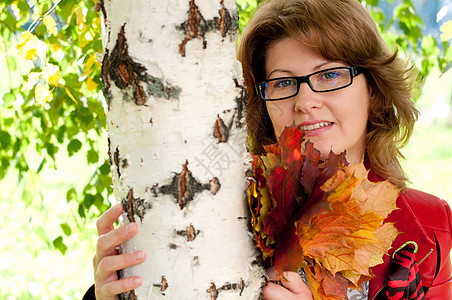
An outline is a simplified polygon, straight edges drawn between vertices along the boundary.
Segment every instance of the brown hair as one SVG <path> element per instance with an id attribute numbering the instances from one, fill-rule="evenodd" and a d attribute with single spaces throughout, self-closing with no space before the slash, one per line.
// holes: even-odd
<path id="1" fill-rule="evenodd" d="M 270 0 L 262 2 L 246 27 L 239 42 L 237 56 L 243 67 L 245 85 L 247 89 L 247 108 L 248 142 L 251 152 L 256 155 L 266 152 L 262 146 L 276 142 L 272 124 L 264 103 L 256 93 L 255 84 L 265 79 L 265 59 L 266 51 L 270 44 L 285 37 L 292 37 L 296 38 L 328 60 L 337 61 L 365 68 L 365 74 L 371 93 L 366 139 L 365 143 L 366 155 L 374 171 L 383 178 L 389 180 L 400 187 L 404 187 L 407 180 L 399 161 L 403 156 L 399 149 L 408 142 L 419 114 L 411 100 L 415 79 L 413 67 L 406 61 L 399 58 L 396 51 L 391 51 L 379 34 L 377 27 L 371 16 L 357 0 Z"/>

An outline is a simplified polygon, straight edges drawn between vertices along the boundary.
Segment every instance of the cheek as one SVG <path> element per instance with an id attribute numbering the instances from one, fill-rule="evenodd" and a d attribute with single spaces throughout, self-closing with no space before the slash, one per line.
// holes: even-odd
<path id="1" fill-rule="evenodd" d="M 272 102 L 267 102 L 266 105 L 267 111 L 271 119 L 276 136 L 279 136 L 285 127 L 290 125 L 294 122 L 293 113 L 293 105 L 289 102 L 282 103 Z"/>

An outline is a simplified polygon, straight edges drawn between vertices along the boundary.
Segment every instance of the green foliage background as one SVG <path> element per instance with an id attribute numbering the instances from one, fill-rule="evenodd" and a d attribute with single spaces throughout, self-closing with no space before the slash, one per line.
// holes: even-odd
<path id="1" fill-rule="evenodd" d="M 3 243 L 24 243 L 22 260 L 31 264 L 42 259 L 43 253 L 56 263 L 73 259 L 86 262 L 90 268 L 94 245 L 94 220 L 113 203 L 106 142 L 106 106 L 101 92 L 100 63 L 102 52 L 99 14 L 96 10 L 96 1 L 4 0 L 0 3 L 0 138 L 0 225 L 9 227 L 0 230 Z M 441 41 L 435 36 L 422 35 L 423 20 L 417 15 L 411 0 L 404 0 L 395 8 L 392 16 L 385 16 L 377 0 L 368 0 L 365 5 L 371 13 L 388 43 L 399 48 L 403 54 L 410 55 L 417 63 L 420 76 L 425 77 L 435 68 L 443 72 L 451 67 L 452 49 L 450 41 Z M 0 269 L 9 271 L 0 274 L 0 281 L 10 284 L 0 286 L 0 298 L 34 299 L 47 295 L 52 299 L 80 298 L 81 291 L 75 286 L 62 291 L 59 285 L 42 275 L 42 284 L 31 285 L 28 276 L 33 276 L 28 269 L 18 270 L 13 260 L 14 245 L 10 245 L 11 252 L 6 251 L 6 262 L 0 263 Z M 22 33 L 29 29 L 46 45 L 45 54 L 34 61 L 23 59 L 15 46 L 20 45 Z M 241 32 L 260 0 L 237 0 Z M 47 85 L 54 98 L 49 102 L 38 101 L 33 88 L 38 84 Z M 55 83 L 43 74 L 47 64 L 58 65 L 61 78 Z M 46 14 L 56 21 L 57 35 L 51 34 L 41 20 Z M 28 75 L 33 72 L 41 74 L 39 79 L 28 91 L 25 87 L 30 81 Z M 51 249 L 57 249 L 63 255 L 69 249 L 80 249 L 75 258 L 61 255 Z M 92 278 L 84 278 L 80 286 L 89 286 Z M 78 269 L 61 271 L 78 274 Z"/>

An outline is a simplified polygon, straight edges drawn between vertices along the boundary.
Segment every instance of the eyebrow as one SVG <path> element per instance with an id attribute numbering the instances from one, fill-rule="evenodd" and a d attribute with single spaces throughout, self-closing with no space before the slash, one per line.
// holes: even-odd
<path id="1" fill-rule="evenodd" d="M 327 61 L 325 62 L 318 64 L 320 65 L 315 66 L 313 70 L 314 72 L 318 70 L 324 66 L 332 63 L 336 63 L 337 62 Z M 293 75 L 292 71 L 284 69 L 274 69 L 276 70 L 272 70 L 268 75 L 269 78 L 274 72 L 278 72 L 289 73 Z"/>

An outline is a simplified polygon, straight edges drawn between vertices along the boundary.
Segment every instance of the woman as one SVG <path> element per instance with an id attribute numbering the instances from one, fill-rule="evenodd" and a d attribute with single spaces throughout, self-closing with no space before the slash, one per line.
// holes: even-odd
<path id="1" fill-rule="evenodd" d="M 238 48 L 238 58 L 242 64 L 247 92 L 247 117 L 250 150 L 256 155 L 264 153 L 263 145 L 275 143 L 285 127 L 294 124 L 300 127 L 325 159 L 331 148 L 336 154 L 345 150 L 349 163 L 359 162 L 364 158 L 366 167 L 370 169 L 369 180 L 376 181 L 387 179 L 404 190 L 397 200 L 398 210 L 391 214 L 386 221 L 393 222 L 401 233 L 394 242 L 390 254 L 408 245 L 418 246 L 416 254 L 420 277 L 418 283 L 422 284 L 426 299 L 452 299 L 451 267 L 449 254 L 452 244 L 452 216 L 448 205 L 436 197 L 404 187 L 407 180 L 399 162 L 402 157 L 399 148 L 407 143 L 418 115 L 411 100 L 413 88 L 413 70 L 393 53 L 383 41 L 372 18 L 356 0 L 269 0 L 261 4 L 256 13 L 245 29 Z M 115 299 L 117 294 L 138 287 L 142 280 L 136 277 L 119 280 L 115 271 L 143 262 L 145 258 L 144 253 L 139 252 L 117 255 L 115 247 L 136 234 L 138 228 L 134 223 L 114 230 L 113 224 L 122 212 L 121 205 L 116 205 L 99 218 L 97 225 L 100 237 L 94 262 L 96 285 L 96 299 Z M 311 291 L 297 273 L 285 272 L 285 279 L 278 284 L 269 282 L 263 290 L 263 299 L 312 299 Z M 393 267 L 389 255 L 384 263 L 373 268 L 375 276 L 353 299 L 378 299 L 384 295 L 391 284 L 388 280 Z M 268 274 L 271 280 L 280 280 L 275 272 L 269 269 Z"/>

